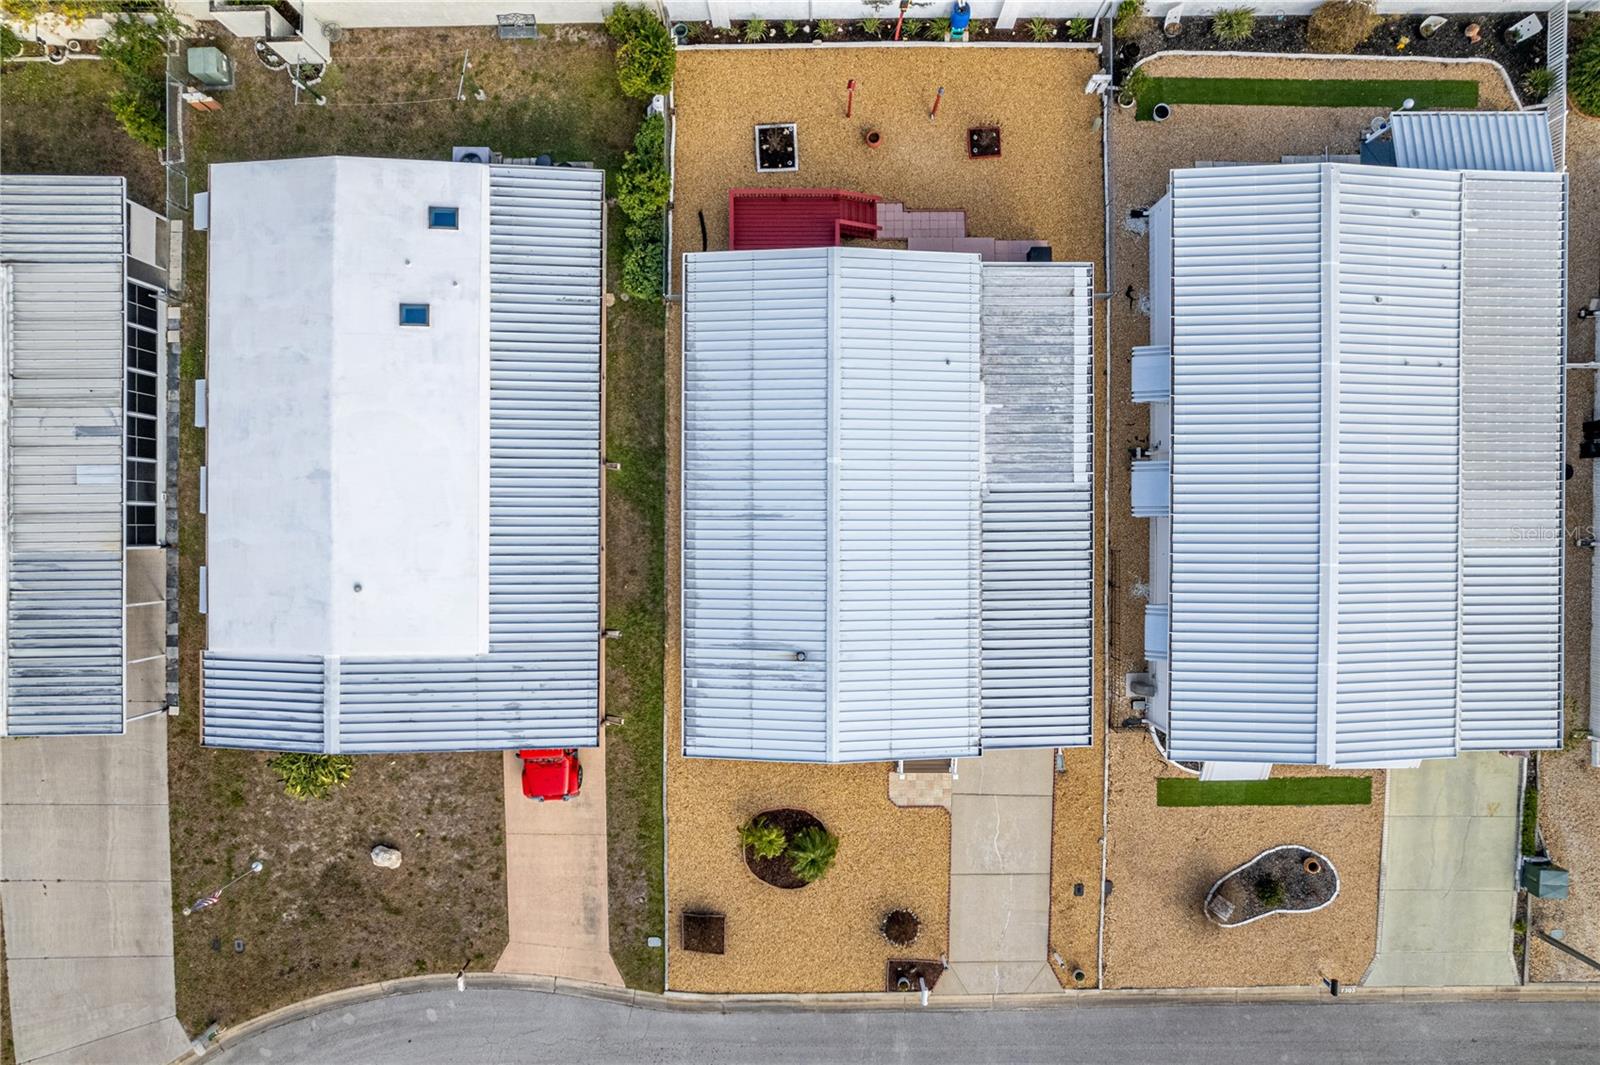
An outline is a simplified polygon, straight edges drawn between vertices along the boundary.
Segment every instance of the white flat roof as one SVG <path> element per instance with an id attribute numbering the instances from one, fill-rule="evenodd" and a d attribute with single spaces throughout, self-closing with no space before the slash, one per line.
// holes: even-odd
<path id="1" fill-rule="evenodd" d="M 488 651 L 488 168 L 434 161 L 316 158 L 213 166 L 211 173 L 208 390 L 208 513 L 209 646 L 213 651 L 337 656 L 472 655 Z M 428 207 L 457 207 L 458 229 L 430 229 Z M 401 303 L 427 304 L 428 326 L 400 325 Z"/>

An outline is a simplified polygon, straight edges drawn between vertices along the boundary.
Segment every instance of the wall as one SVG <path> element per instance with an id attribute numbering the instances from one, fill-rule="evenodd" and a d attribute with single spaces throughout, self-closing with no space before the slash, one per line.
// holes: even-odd
<path id="1" fill-rule="evenodd" d="M 613 0 L 302 0 L 300 6 L 310 20 L 351 28 L 492 25 L 500 13 L 532 13 L 543 23 L 600 22 Z M 897 12 L 897 0 L 651 0 L 650 6 L 663 8 L 672 21 L 714 21 L 720 24 L 758 17 L 774 20 L 893 18 Z M 1114 6 L 1114 0 L 969 0 L 973 19 L 1004 19 L 1095 17 Z M 1469 10 L 1474 14 L 1547 10 L 1548 4 L 1541 0 L 1377 0 L 1379 12 L 1446 13 Z M 1263 14 L 1307 14 L 1317 6 L 1320 0 L 1279 0 L 1254 6 Z M 948 15 L 949 0 L 914 0 L 908 17 L 927 18 Z M 175 0 L 174 9 L 191 18 L 209 18 L 207 0 Z M 1238 5 L 1234 0 L 1184 4 L 1185 15 L 1207 15 L 1219 8 Z M 1575 0 L 1569 5 L 1572 12 L 1600 11 L 1600 0 Z M 1149 0 L 1151 15 L 1161 16 L 1175 4 Z"/>

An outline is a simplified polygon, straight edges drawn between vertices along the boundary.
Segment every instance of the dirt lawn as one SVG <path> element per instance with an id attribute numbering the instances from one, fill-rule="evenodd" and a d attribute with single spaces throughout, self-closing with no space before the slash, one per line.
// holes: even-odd
<path id="1" fill-rule="evenodd" d="M 699 216 L 703 213 L 710 250 L 727 247 L 727 193 L 731 187 L 841 187 L 879 195 L 915 210 L 966 209 L 968 235 L 1049 240 L 1057 260 L 1102 262 L 1101 172 L 1096 99 L 1081 92 L 1098 62 L 1090 52 L 1054 48 L 914 47 L 843 49 L 809 46 L 791 49 L 690 49 L 680 52 L 675 98 L 674 291 L 683 252 L 701 250 Z M 676 523 L 669 523 L 667 696 L 670 948 L 676 948 L 683 910 L 714 909 L 728 914 L 727 953 L 719 957 L 672 950 L 668 984 L 677 991 L 881 991 L 884 961 L 891 956 L 937 957 L 946 952 L 950 821 L 942 809 L 900 809 L 887 801 L 887 766 L 796 766 L 681 758 Z M 800 805 L 820 816 L 841 839 L 839 863 L 824 881 L 791 894 L 759 883 L 744 867 L 734 832 L 743 819 L 765 808 Z M 1057 809 L 1073 822 L 1064 834 L 1083 852 L 1068 860 L 1075 876 L 1091 861 L 1098 881 L 1100 811 L 1097 750 L 1083 753 L 1095 765 L 1093 791 Z M 755 123 L 798 122 L 799 172 L 791 175 L 756 174 L 752 158 Z M 677 316 L 668 315 L 669 509 L 676 506 L 680 357 Z M 891 949 L 875 930 L 884 909 L 907 904 L 924 919 L 922 936 L 911 950 Z M 964 155 L 967 127 L 996 124 L 1002 128 L 1002 158 L 974 161 Z M 1082 921 L 1066 936 L 1075 957 L 1095 943 Z M 845 119 L 846 84 L 857 81 L 853 118 Z M 878 129 L 884 141 L 875 151 L 863 143 L 866 129 Z M 945 90 L 937 119 L 927 117 L 939 86 Z"/>
<path id="2" fill-rule="evenodd" d="M 192 384 L 204 355 L 204 241 L 189 242 L 180 445 L 181 702 L 184 709 L 169 740 L 174 894 L 184 901 L 209 890 L 263 854 L 267 874 L 237 885 L 218 908 L 178 922 L 176 940 L 179 1019 L 194 1032 L 212 1020 L 235 1023 L 278 1005 L 334 988 L 418 973 L 492 968 L 507 940 L 502 776 L 500 753 L 359 758 L 351 785 L 324 803 L 287 800 L 261 755 L 199 748 L 195 709 L 205 620 L 196 611 L 196 574 L 204 544 L 204 524 L 195 504 L 203 434 L 193 427 Z M 336 49 L 336 63 L 323 80 L 328 106 L 297 105 L 285 76 L 266 71 L 226 33 L 217 43 L 237 54 L 238 89 L 222 94 L 222 111 L 187 116 L 191 188 L 204 189 L 205 163 L 334 153 L 446 159 L 453 144 L 487 144 L 513 158 L 546 152 L 615 169 L 643 111 L 617 93 L 610 44 L 594 31 L 555 27 L 539 42 L 499 42 L 490 28 L 404 31 L 351 31 Z M 612 831 L 621 835 L 625 858 L 613 857 L 612 919 L 641 950 L 623 972 L 637 984 L 660 986 L 660 952 L 643 948 L 645 934 L 660 934 L 659 789 L 651 795 L 649 774 L 612 773 L 617 781 L 643 783 L 607 802 Z M 659 374 L 649 315 L 623 314 L 611 319 L 624 341 L 608 353 L 629 394 L 613 397 L 612 415 L 635 400 L 659 407 Z M 608 757 L 660 759 L 659 709 L 630 713 L 632 699 L 653 694 L 648 678 L 610 699 L 609 709 L 628 718 L 627 730 L 608 734 Z M 607 570 L 614 581 L 649 569 L 650 533 L 635 534 L 623 520 L 607 527 L 612 547 L 642 552 L 637 567 Z M 393 872 L 372 867 L 366 849 L 379 840 L 401 847 L 405 864 Z M 453 99 L 469 51 L 465 101 Z M 649 627 L 636 627 L 629 637 L 648 643 Z M 659 662 L 659 641 L 645 661 Z"/>

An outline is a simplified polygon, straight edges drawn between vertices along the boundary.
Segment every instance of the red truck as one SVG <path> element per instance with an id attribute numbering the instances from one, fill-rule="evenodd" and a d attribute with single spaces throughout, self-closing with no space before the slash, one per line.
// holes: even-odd
<path id="1" fill-rule="evenodd" d="M 522 789 L 525 796 L 535 801 L 567 801 L 579 795 L 582 782 L 582 769 L 576 749 L 522 750 L 517 752 L 522 764 Z"/>

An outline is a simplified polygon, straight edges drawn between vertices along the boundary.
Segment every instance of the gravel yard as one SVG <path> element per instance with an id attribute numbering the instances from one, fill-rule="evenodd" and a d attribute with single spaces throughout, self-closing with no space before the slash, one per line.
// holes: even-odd
<path id="1" fill-rule="evenodd" d="M 1532 927 L 1545 930 L 1564 929 L 1568 945 L 1593 957 L 1600 957 L 1600 780 L 1600 771 L 1589 768 L 1587 741 L 1568 751 L 1540 755 L 1540 818 L 1545 844 L 1554 862 L 1570 871 L 1570 894 L 1566 900 L 1532 899 Z M 1600 981 L 1600 973 L 1530 936 L 1529 981 Z"/>
<path id="2" fill-rule="evenodd" d="M 674 274 L 683 252 L 700 250 L 701 215 L 711 250 L 727 247 L 727 191 L 733 187 L 840 187 L 877 194 L 913 209 L 966 209 L 969 235 L 1049 240 L 1057 260 L 1092 261 L 1103 269 L 1098 102 L 1081 91 L 1098 62 L 1084 50 L 972 47 L 934 47 L 687 50 L 680 52 L 676 86 Z M 677 602 L 677 524 L 668 523 L 669 614 L 667 667 L 670 987 L 676 990 L 773 992 L 880 990 L 888 957 L 937 958 L 948 949 L 949 813 L 939 808 L 897 809 L 887 798 L 888 764 L 825 767 L 681 758 Z M 841 840 L 838 862 L 824 880 L 793 893 L 763 885 L 747 870 L 737 846 L 736 827 L 752 813 L 781 806 L 800 806 L 820 817 Z M 1072 753 L 1065 782 L 1072 802 L 1057 802 L 1055 862 L 1091 888 L 1076 907 L 1067 944 L 1092 978 L 1097 914 L 1092 886 L 1099 879 L 1100 757 L 1099 749 Z M 753 159 L 752 126 L 767 122 L 797 122 L 800 170 L 792 174 L 756 174 Z M 681 913 L 702 908 L 727 914 L 726 953 L 720 957 L 681 950 Z M 897 905 L 912 908 L 923 921 L 921 935 L 911 948 L 891 948 L 876 931 L 880 915 Z M 679 440 L 680 336 L 676 314 L 669 316 L 668 358 L 669 442 Z M 967 127 L 998 124 L 1002 130 L 1002 157 L 970 161 L 964 153 Z M 857 80 L 853 118 L 845 120 L 845 85 Z M 669 456 L 669 508 L 676 490 L 678 454 Z M 869 127 L 884 135 L 880 148 L 867 149 L 862 136 Z M 936 90 L 945 89 L 937 121 L 927 118 Z"/>
<path id="3" fill-rule="evenodd" d="M 1352 985 L 1361 979 L 1375 951 L 1383 812 L 1384 774 L 1374 774 L 1371 806 L 1177 808 L 1156 806 L 1156 778 L 1182 774 L 1162 761 L 1150 740 L 1140 733 L 1119 731 L 1111 735 L 1111 834 L 1107 876 L 1114 888 L 1107 902 L 1105 950 L 1107 988 L 1307 986 L 1326 976 Z M 1340 896 L 1328 908 L 1313 913 L 1277 915 L 1232 930 L 1217 927 L 1202 913 L 1203 900 L 1216 880 L 1270 847 L 1285 844 L 1304 845 L 1326 856 L 1339 872 Z M 1276 767 L 1278 776 L 1320 775 L 1295 767 Z"/>

